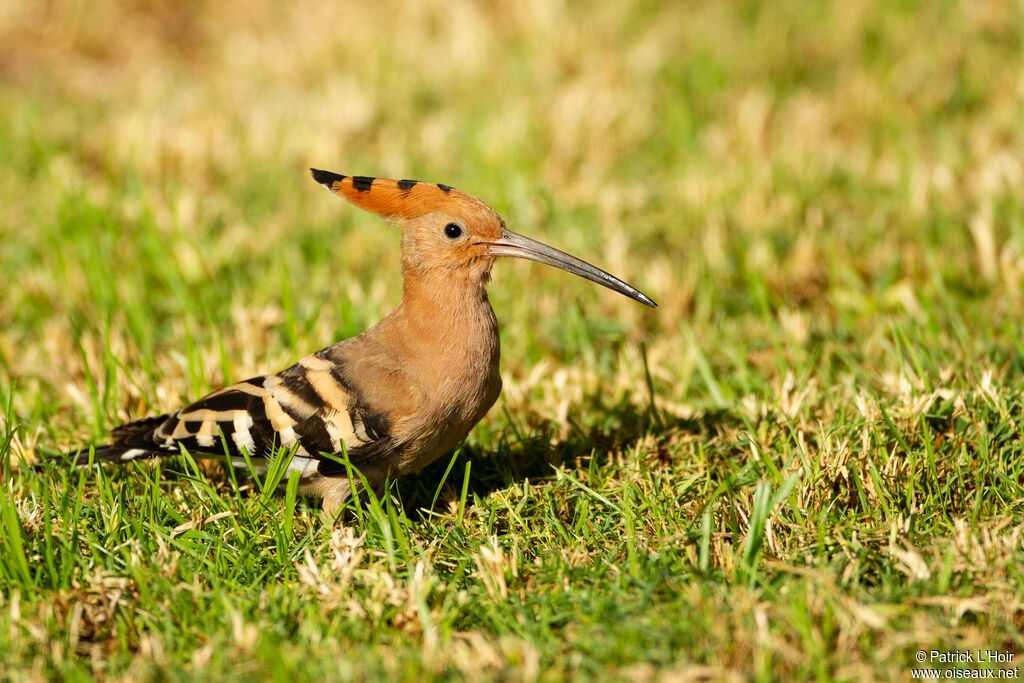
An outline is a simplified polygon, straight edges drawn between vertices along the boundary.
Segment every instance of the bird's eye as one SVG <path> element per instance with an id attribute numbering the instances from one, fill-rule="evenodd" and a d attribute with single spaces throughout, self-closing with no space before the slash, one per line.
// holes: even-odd
<path id="1" fill-rule="evenodd" d="M 444 231 L 446 236 L 451 239 L 456 239 L 461 236 L 463 231 L 461 227 L 457 224 L 453 223 L 449 223 L 445 226 Z"/>

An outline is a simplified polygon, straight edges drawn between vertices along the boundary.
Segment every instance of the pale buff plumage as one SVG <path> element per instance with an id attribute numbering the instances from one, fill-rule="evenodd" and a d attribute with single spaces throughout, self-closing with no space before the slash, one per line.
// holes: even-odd
<path id="1" fill-rule="evenodd" d="M 402 230 L 404 296 L 396 310 L 362 334 L 327 347 L 279 373 L 253 378 L 217 391 L 176 412 L 123 425 L 112 432 L 113 444 L 95 449 L 96 461 L 117 463 L 178 453 L 181 445 L 199 457 L 227 457 L 239 465 L 247 454 L 258 467 L 284 449 L 295 452 L 290 467 L 300 472 L 300 492 L 322 498 L 325 512 L 333 517 L 352 491 L 347 469 L 336 461 L 342 455 L 376 488 L 388 478 L 417 471 L 457 445 L 494 404 L 501 390 L 497 321 L 487 297 L 486 286 L 494 259 L 502 255 L 518 256 L 554 265 L 609 287 L 653 307 L 654 302 L 629 285 L 577 259 L 509 231 L 498 214 L 476 197 L 444 185 L 343 175 L 313 170 L 314 179 L 356 205 L 398 223 Z M 90 453 L 78 451 L 76 464 L 89 463 Z"/>

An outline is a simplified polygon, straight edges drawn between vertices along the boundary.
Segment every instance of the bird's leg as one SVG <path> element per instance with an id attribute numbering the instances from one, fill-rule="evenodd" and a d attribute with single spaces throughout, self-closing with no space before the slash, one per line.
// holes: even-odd
<path id="1" fill-rule="evenodd" d="M 343 475 L 334 477 L 320 477 L 311 488 L 313 494 L 323 498 L 323 521 L 328 524 L 333 524 L 337 522 L 342 507 L 351 494 L 351 486 L 348 477 Z"/>
<path id="2" fill-rule="evenodd" d="M 340 499 L 333 497 L 323 499 L 323 505 L 321 513 L 321 520 L 324 525 L 334 526 L 338 522 L 345 516 L 341 509 L 345 499 Z"/>
<path id="3" fill-rule="evenodd" d="M 347 475 L 333 476 L 321 476 L 311 483 L 306 490 L 309 494 L 323 498 L 323 515 L 325 523 L 336 523 L 339 518 L 339 513 L 347 500 L 351 497 L 353 490 L 359 491 L 363 488 L 362 483 L 358 480 L 353 484 Z M 376 468 L 362 472 L 375 495 L 379 498 L 383 495 L 385 479 Z"/>

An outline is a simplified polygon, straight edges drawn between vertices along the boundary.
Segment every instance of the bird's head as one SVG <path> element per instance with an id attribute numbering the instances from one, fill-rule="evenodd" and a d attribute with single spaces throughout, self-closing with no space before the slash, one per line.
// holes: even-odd
<path id="1" fill-rule="evenodd" d="M 403 270 L 422 273 L 434 270 L 468 270 L 486 278 L 493 260 L 499 256 L 514 256 L 552 265 L 595 282 L 652 307 L 657 306 L 652 300 L 632 286 L 602 270 L 568 254 L 508 230 L 500 216 L 489 206 L 472 195 L 446 185 L 415 181 L 341 175 L 311 168 L 314 180 L 359 207 L 377 214 L 400 225 L 403 231 Z"/>

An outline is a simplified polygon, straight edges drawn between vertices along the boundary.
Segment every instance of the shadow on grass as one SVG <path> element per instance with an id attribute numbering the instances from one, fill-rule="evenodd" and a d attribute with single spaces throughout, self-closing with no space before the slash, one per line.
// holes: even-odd
<path id="1" fill-rule="evenodd" d="M 585 412 L 596 417 L 592 424 L 582 426 L 571 420 L 568 437 L 559 438 L 560 425 L 550 421 L 537 422 L 525 429 L 508 424 L 493 449 L 464 445 L 444 484 L 458 491 L 461 487 L 467 462 L 471 465 L 468 492 L 482 498 L 494 492 L 528 480 L 532 482 L 552 479 L 559 468 L 573 469 L 607 465 L 613 453 L 632 454 L 642 443 L 644 452 L 640 456 L 649 462 L 652 457 L 668 465 L 676 455 L 671 443 L 684 433 L 705 438 L 723 427 L 737 427 L 743 423 L 739 417 L 726 410 L 708 411 L 686 419 L 663 415 L 653 416 L 645 407 L 623 402 L 610 408 L 595 398 L 589 402 Z M 416 474 L 401 478 L 395 485 L 408 514 L 417 511 L 423 515 L 433 512 L 445 514 L 444 493 L 436 496 L 437 502 L 431 507 L 451 460 L 450 453 Z"/>
<path id="2" fill-rule="evenodd" d="M 561 438 L 562 424 L 536 418 L 525 425 L 505 424 L 493 447 L 464 446 L 446 478 L 445 473 L 451 463 L 451 455 L 447 454 L 418 473 L 403 477 L 392 485 L 410 517 L 425 517 L 431 512 L 446 514 L 451 493 L 437 492 L 441 486 L 451 487 L 457 496 L 463 484 L 466 465 L 470 466 L 468 494 L 482 498 L 525 481 L 537 482 L 554 479 L 556 470 L 606 466 L 614 453 L 624 453 L 628 457 L 640 457 L 649 463 L 653 460 L 669 465 L 678 455 L 678 448 L 673 445 L 683 435 L 692 435 L 706 441 L 723 427 L 734 428 L 742 425 L 742 419 L 728 410 L 712 410 L 684 419 L 662 414 L 654 415 L 646 407 L 624 402 L 610 406 L 593 396 L 581 412 L 589 418 L 586 426 L 570 420 L 568 435 Z M 227 496 L 248 488 L 251 494 L 258 489 L 244 472 L 236 471 L 235 476 L 217 459 L 199 460 L 198 473 L 178 456 L 162 459 L 158 480 L 163 488 L 199 478 Z M 54 476 L 56 469 L 68 466 L 60 457 L 51 457 L 31 467 L 38 476 Z M 126 475 L 130 467 L 108 467 L 107 476 L 117 479 Z M 308 500 L 310 506 L 319 507 L 318 501 Z M 631 456 L 642 443 L 642 453 Z"/>

